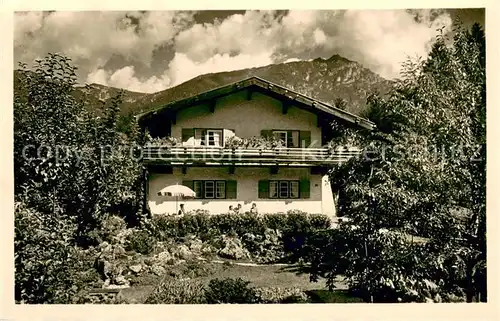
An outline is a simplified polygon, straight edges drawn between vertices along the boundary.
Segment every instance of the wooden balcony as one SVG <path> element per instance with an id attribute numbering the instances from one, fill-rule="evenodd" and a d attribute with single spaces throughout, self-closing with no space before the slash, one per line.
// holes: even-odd
<path id="1" fill-rule="evenodd" d="M 205 165 L 252 166 L 321 166 L 338 164 L 346 161 L 352 157 L 360 156 L 360 150 L 355 148 L 347 148 L 332 150 L 325 148 L 284 148 L 266 149 L 238 148 L 234 149 L 215 147 L 169 147 L 147 146 L 143 148 L 143 160 L 145 164 L 158 165 L 178 165 L 182 166 Z"/>

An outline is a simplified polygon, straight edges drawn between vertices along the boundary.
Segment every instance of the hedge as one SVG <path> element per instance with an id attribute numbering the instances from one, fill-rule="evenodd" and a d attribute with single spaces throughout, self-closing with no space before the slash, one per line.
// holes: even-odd
<path id="1" fill-rule="evenodd" d="M 152 234 L 160 240 L 165 240 L 171 238 L 181 238 L 191 235 L 196 235 L 204 241 L 208 240 L 213 237 L 224 234 L 234 235 L 240 237 L 248 233 L 256 235 L 264 235 L 266 229 L 272 229 L 299 239 L 311 231 L 330 229 L 331 225 L 331 220 L 327 215 L 321 214 L 311 214 L 295 211 L 290 211 L 286 213 L 263 214 L 258 216 L 250 213 L 236 214 L 226 214 L 210 215 L 206 213 L 189 213 L 183 216 L 177 216 L 155 215 L 152 220 L 151 229 Z"/>
<path id="2" fill-rule="evenodd" d="M 310 237 L 320 231 L 330 230 L 331 220 L 327 215 L 319 214 L 312 214 L 296 211 L 290 211 L 286 213 L 263 214 L 258 216 L 251 213 L 210 215 L 204 212 L 187 214 L 183 216 L 170 216 L 158 215 L 154 216 L 150 225 L 152 235 L 159 241 L 166 241 L 173 238 L 180 241 L 187 236 L 196 236 L 204 242 L 210 242 L 217 239 L 222 235 L 231 235 L 240 238 L 251 251 L 251 235 L 257 236 L 256 240 L 267 240 L 271 234 L 278 237 L 271 247 L 286 256 L 286 260 L 295 262 L 299 259 Z M 263 253 L 252 253 L 257 256 Z"/>

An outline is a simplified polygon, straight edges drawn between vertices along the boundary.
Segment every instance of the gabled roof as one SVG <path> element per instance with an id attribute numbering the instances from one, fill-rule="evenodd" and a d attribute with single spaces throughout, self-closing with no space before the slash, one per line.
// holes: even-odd
<path id="1" fill-rule="evenodd" d="M 173 112 L 177 110 L 206 102 L 250 88 L 251 88 L 295 105 L 314 111 L 327 114 L 334 116 L 361 127 L 368 129 L 373 129 L 377 126 L 373 122 L 328 104 L 304 95 L 292 90 L 255 76 L 230 84 L 207 91 L 194 96 L 172 102 L 148 112 L 143 113 L 136 116 L 138 120 L 144 120 L 165 112 Z"/>

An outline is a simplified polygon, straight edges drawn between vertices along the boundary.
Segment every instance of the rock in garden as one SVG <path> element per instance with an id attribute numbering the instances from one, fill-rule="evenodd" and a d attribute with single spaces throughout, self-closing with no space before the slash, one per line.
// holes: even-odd
<path id="1" fill-rule="evenodd" d="M 114 283 L 118 285 L 129 285 L 129 281 L 123 276 L 117 276 Z"/>
<path id="2" fill-rule="evenodd" d="M 133 265 L 129 266 L 129 269 L 133 272 L 137 274 L 141 272 L 142 268 L 142 265 L 138 264 L 137 265 Z"/>
<path id="3" fill-rule="evenodd" d="M 156 262 L 156 258 L 154 257 L 148 257 L 144 258 L 144 264 L 149 265 L 147 266 L 151 266 L 155 264 Z"/>
<path id="4" fill-rule="evenodd" d="M 185 260 L 191 258 L 193 254 L 192 253 L 186 245 L 183 244 L 178 247 L 177 252 L 178 257 Z"/>
<path id="5" fill-rule="evenodd" d="M 194 253 L 201 253 L 202 251 L 203 246 L 203 242 L 199 239 L 193 239 L 190 245 L 190 250 Z"/>
<path id="6" fill-rule="evenodd" d="M 155 256 L 155 264 L 163 265 L 170 265 L 174 264 L 175 260 L 175 257 L 168 251 L 163 251 Z"/>
<path id="7" fill-rule="evenodd" d="M 166 273 L 165 267 L 164 269 L 162 266 L 154 265 L 156 266 L 152 266 L 151 269 L 152 273 L 154 273 L 156 275 L 160 276 Z"/>
<path id="8" fill-rule="evenodd" d="M 250 255 L 248 251 L 244 248 L 243 247 L 240 240 L 236 238 L 226 237 L 223 240 L 225 244 L 224 248 L 223 249 L 219 251 L 219 256 L 220 255 L 227 258 L 239 260 L 239 259 L 250 258 Z"/>
<path id="9" fill-rule="evenodd" d="M 206 255 L 212 254 L 214 249 L 213 248 L 211 245 L 207 244 L 203 244 L 202 248 L 201 249 L 201 254 Z"/>

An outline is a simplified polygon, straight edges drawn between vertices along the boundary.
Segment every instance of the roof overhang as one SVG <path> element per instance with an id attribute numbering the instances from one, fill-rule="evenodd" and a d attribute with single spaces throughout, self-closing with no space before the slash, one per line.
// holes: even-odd
<path id="1" fill-rule="evenodd" d="M 141 122 L 152 118 L 157 115 L 174 112 L 181 109 L 209 102 L 221 97 L 251 88 L 256 91 L 263 93 L 280 100 L 287 101 L 299 107 L 307 109 L 313 112 L 326 114 L 336 117 L 360 127 L 371 130 L 377 128 L 374 123 L 366 119 L 312 98 L 301 94 L 289 89 L 258 77 L 253 76 L 249 78 L 183 99 L 175 101 L 155 109 L 135 116 Z"/>

